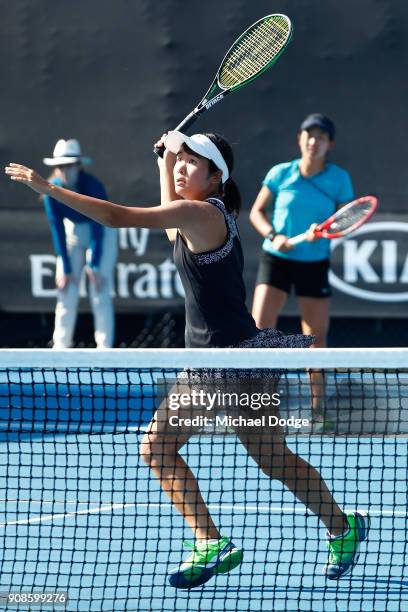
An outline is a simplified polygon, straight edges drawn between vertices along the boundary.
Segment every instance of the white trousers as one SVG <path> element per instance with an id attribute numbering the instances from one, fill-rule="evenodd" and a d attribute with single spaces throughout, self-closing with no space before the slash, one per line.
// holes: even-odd
<path id="1" fill-rule="evenodd" d="M 85 264 L 91 261 L 91 253 L 89 246 L 92 238 L 90 225 L 86 223 L 74 223 L 68 219 L 64 219 L 67 247 L 72 269 L 72 280 L 64 290 L 58 290 L 53 339 L 53 349 L 69 348 L 72 344 L 80 296 L 81 275 L 84 271 Z M 114 313 L 112 296 L 114 285 L 114 273 L 118 250 L 117 237 L 117 229 L 105 228 L 102 247 L 102 254 L 98 270 L 103 280 L 101 289 L 97 292 L 92 283 L 89 283 L 89 296 L 94 319 L 94 335 L 97 348 L 109 348 L 113 346 L 114 336 Z M 63 271 L 62 257 L 57 257 L 57 274 Z"/>

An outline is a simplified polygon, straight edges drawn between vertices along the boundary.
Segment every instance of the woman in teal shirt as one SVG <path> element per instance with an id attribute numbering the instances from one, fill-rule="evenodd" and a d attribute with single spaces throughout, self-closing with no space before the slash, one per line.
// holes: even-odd
<path id="1" fill-rule="evenodd" d="M 316 239 L 312 231 L 315 226 L 334 213 L 337 208 L 354 198 L 354 193 L 350 176 L 347 171 L 328 161 L 328 155 L 334 146 L 335 126 L 330 119 L 320 114 L 311 114 L 300 125 L 298 140 L 301 157 L 290 162 L 276 165 L 268 172 L 250 213 L 250 219 L 255 228 L 264 238 L 253 304 L 253 315 L 258 328 L 276 327 L 278 317 L 293 287 L 296 295 L 301 317 L 302 333 L 317 337 L 313 347 L 325 347 L 329 325 L 329 312 L 331 291 L 328 278 L 330 263 L 330 247 L 328 239 Z M 320 372 L 311 374 L 314 417 L 317 422 L 324 421 L 322 402 L 322 382 Z M 308 235 L 307 241 L 293 247 L 288 243 L 288 238 L 307 231 Z"/>

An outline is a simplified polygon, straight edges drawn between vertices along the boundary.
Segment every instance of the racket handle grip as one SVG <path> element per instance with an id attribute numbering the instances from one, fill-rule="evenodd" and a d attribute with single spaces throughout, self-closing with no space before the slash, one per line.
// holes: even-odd
<path id="1" fill-rule="evenodd" d="M 183 131 L 188 129 L 196 120 L 199 114 L 196 110 L 193 110 L 180 124 L 179 123 L 175 129 L 177 131 Z"/>
<path id="2" fill-rule="evenodd" d="M 180 131 L 187 130 L 196 120 L 199 114 L 196 110 L 193 110 L 175 129 L 176 131 Z M 164 145 L 163 147 L 159 148 L 155 146 L 153 150 L 156 155 L 160 157 L 163 157 L 165 149 Z"/>
<path id="3" fill-rule="evenodd" d="M 298 235 L 288 239 L 288 243 L 293 246 L 294 246 L 304 241 L 306 237 L 306 233 L 302 233 Z"/>

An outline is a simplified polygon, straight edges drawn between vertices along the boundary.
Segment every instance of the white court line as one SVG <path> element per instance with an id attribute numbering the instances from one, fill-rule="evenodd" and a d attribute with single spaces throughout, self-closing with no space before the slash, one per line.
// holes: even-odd
<path id="1" fill-rule="evenodd" d="M 143 503 L 129 504 L 113 504 L 105 505 L 94 508 L 79 510 L 75 512 L 61 513 L 42 516 L 38 517 L 0 523 L 0 527 L 4 527 L 12 525 L 26 525 L 58 520 L 78 515 L 95 514 L 131 508 L 163 508 L 169 510 L 174 509 L 171 503 Z M 309 514 L 305 508 L 253 505 L 230 505 L 226 504 L 216 505 L 211 504 L 207 506 L 209 509 L 230 510 L 246 512 L 260 512 L 282 514 Z M 372 516 L 393 516 L 408 517 L 407 511 L 371 509 L 346 509 L 350 511 L 368 512 Z"/>
<path id="2" fill-rule="evenodd" d="M 75 512 L 61 513 L 43 516 L 30 519 L 24 519 L 16 521 L 9 521 L 2 523 L 0 523 L 0 527 L 3 527 L 11 525 L 26 524 L 33 524 L 42 522 L 47 521 L 52 521 L 84 514 L 90 514 L 108 512 L 112 510 L 118 509 L 122 509 L 130 507 L 135 507 L 137 504 L 110 504 L 112 505 L 102 506 L 95 508 L 80 510 Z"/>
<path id="3" fill-rule="evenodd" d="M 75 500 L 28 500 L 5 498 L 0 498 L 0 503 L 8 503 L 31 504 L 36 504 L 43 505 L 47 504 L 52 505 L 58 504 L 77 505 L 87 505 L 87 506 L 100 504 L 97 502 L 82 502 Z"/>

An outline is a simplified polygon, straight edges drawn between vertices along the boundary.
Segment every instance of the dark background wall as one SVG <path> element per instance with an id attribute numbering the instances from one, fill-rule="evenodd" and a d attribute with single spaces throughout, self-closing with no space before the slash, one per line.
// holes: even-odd
<path id="1" fill-rule="evenodd" d="M 50 154 L 58 137 L 79 137 L 85 153 L 95 158 L 92 171 L 104 180 L 113 201 L 147 205 L 158 202 L 158 181 L 151 143 L 165 130 L 174 127 L 201 97 L 228 46 L 245 27 L 266 13 L 286 12 L 294 22 L 294 41 L 276 65 L 259 80 L 208 112 L 193 129 L 219 131 L 233 143 L 237 159 L 235 176 L 243 192 L 245 207 L 241 220 L 247 262 L 246 283 L 251 294 L 260 240 L 247 222 L 247 213 L 267 170 L 274 164 L 297 156 L 296 130 L 307 113 L 320 110 L 333 118 L 338 128 L 337 146 L 331 158 L 351 172 L 357 194 L 374 193 L 380 197 L 380 213 L 373 219 L 372 236 L 355 237 L 357 250 L 365 239 L 377 240 L 375 252 L 356 271 L 355 289 L 386 295 L 379 299 L 335 290 L 332 313 L 339 317 L 403 318 L 406 314 L 407 295 L 405 275 L 408 187 L 405 173 L 407 117 L 408 4 L 403 0 L 337 0 L 256 1 L 231 0 L 183 3 L 175 0 L 115 0 L 86 0 L 82 2 L 14 0 L 11 4 L 1 0 L 1 108 L 0 162 L 19 161 L 43 170 L 41 158 Z M 0 309 L 5 313 L 51 312 L 55 304 L 53 295 L 35 295 L 33 285 L 40 283 L 43 289 L 52 290 L 52 276 L 34 279 L 33 257 L 53 255 L 47 220 L 34 194 L 0 176 Z M 117 313 L 181 307 L 182 300 L 172 271 L 168 280 L 160 278 L 160 266 L 171 259 L 171 250 L 160 234 L 151 233 L 142 252 L 137 252 L 123 235 L 120 262 L 134 266 L 126 274 L 127 287 L 118 288 Z M 392 256 L 376 223 L 386 220 L 399 223 L 385 238 L 396 243 L 395 282 L 385 280 L 384 269 Z M 344 279 L 345 257 L 341 247 L 336 249 L 335 274 Z M 378 281 L 365 279 L 364 264 L 374 267 Z M 289 304 L 286 313 L 294 314 L 294 304 Z"/>

